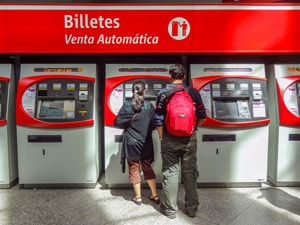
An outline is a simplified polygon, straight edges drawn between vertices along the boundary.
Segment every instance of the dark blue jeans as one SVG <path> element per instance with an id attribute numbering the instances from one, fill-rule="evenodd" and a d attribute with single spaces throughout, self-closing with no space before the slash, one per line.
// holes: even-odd
<path id="1" fill-rule="evenodd" d="M 163 210 L 166 215 L 172 215 L 176 213 L 178 209 L 177 202 L 178 187 L 179 183 L 180 167 L 181 165 L 181 171 L 182 179 L 185 191 L 185 205 L 187 213 L 195 213 L 199 204 L 198 198 L 197 187 L 197 177 L 198 173 L 197 166 L 197 137 L 196 132 L 190 137 L 176 137 L 171 135 L 164 131 L 163 138 L 161 145 L 162 167 L 163 182 L 162 185 L 162 194 L 163 202 L 162 200 L 161 210 Z"/>

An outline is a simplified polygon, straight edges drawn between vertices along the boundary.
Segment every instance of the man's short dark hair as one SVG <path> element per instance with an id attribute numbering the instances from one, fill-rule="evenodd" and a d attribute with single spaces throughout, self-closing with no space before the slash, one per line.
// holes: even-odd
<path id="1" fill-rule="evenodd" d="M 174 80 L 182 80 L 184 78 L 185 74 L 185 70 L 183 66 L 184 65 L 179 64 L 175 64 L 171 66 L 170 65 L 169 72 L 169 73 Z"/>

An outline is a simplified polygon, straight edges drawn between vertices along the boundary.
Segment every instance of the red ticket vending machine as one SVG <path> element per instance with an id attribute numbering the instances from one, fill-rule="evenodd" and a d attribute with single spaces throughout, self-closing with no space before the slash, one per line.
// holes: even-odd
<path id="1" fill-rule="evenodd" d="M 15 79 L 12 65 L 8 64 L 0 64 L 0 188 L 9 188 L 17 182 L 18 175 L 17 158 L 16 130 L 15 119 Z"/>
<path id="2" fill-rule="evenodd" d="M 18 151 L 19 167 L 19 183 L 23 188 L 38 187 L 95 187 L 99 176 L 98 129 L 98 111 L 96 102 L 98 98 L 98 89 L 96 79 L 96 65 L 92 64 L 22 64 L 20 78 L 17 93 L 17 108 L 16 112 L 17 124 Z"/>
<path id="3" fill-rule="evenodd" d="M 170 84 L 168 72 L 170 65 L 162 64 L 106 64 L 105 105 L 105 165 L 105 183 L 110 187 L 131 186 L 128 177 L 128 167 L 126 163 L 126 172 L 122 173 L 120 161 L 121 157 L 122 138 L 123 130 L 115 128 L 113 125 L 114 120 L 121 107 L 125 101 L 130 101 L 132 96 L 132 84 L 137 80 L 143 80 L 146 84 L 145 100 L 152 102 L 155 106 L 157 94 L 160 90 Z M 154 155 L 155 159 L 154 158 L 153 168 L 157 176 L 157 182 L 162 182 L 161 171 L 160 143 L 157 131 L 153 130 Z"/>
<path id="4" fill-rule="evenodd" d="M 264 65 L 244 64 L 191 64 L 191 72 L 192 84 L 200 93 L 202 97 L 206 108 L 207 116 L 206 122 L 198 130 L 198 167 L 199 173 L 198 182 L 199 186 L 203 185 L 220 186 L 224 185 L 235 186 L 256 186 L 267 180 L 267 165 L 269 124 L 268 111 L 267 82 L 265 75 Z"/>
<path id="5" fill-rule="evenodd" d="M 300 64 L 278 64 L 276 65 L 270 65 L 267 67 L 268 71 L 268 81 L 270 105 L 270 119 L 271 117 L 269 144 L 268 171 L 268 180 L 276 186 L 300 186 L 300 163 L 299 165 L 300 157 Z"/>

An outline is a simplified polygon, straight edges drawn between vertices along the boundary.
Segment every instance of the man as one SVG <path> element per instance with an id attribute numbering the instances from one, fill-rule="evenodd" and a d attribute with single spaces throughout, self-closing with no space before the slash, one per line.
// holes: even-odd
<path id="1" fill-rule="evenodd" d="M 160 206 L 161 212 L 169 218 L 172 219 L 176 218 L 176 213 L 178 209 L 177 201 L 179 174 L 179 161 L 181 164 L 182 175 L 185 192 L 185 211 L 188 216 L 195 217 L 199 203 L 197 191 L 197 177 L 198 173 L 197 168 L 197 138 L 196 131 L 190 136 L 174 136 L 168 133 L 164 122 L 166 113 L 166 107 L 168 100 L 170 97 L 170 88 L 174 87 L 179 84 L 185 86 L 184 82 L 186 75 L 184 67 L 180 64 L 175 64 L 170 67 L 169 72 L 171 82 L 170 86 L 161 90 L 158 94 L 154 118 L 161 142 L 162 172 L 163 177 L 162 190 L 162 202 Z M 198 91 L 193 88 L 189 88 L 188 91 L 194 103 L 197 122 L 196 127 L 201 125 L 205 121 L 206 113 L 201 97 Z"/>

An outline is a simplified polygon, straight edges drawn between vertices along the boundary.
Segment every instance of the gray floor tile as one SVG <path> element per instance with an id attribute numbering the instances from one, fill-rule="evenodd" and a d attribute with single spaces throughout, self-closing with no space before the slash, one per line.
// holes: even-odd
<path id="1" fill-rule="evenodd" d="M 171 220 L 163 215 L 159 211 L 159 206 L 147 199 L 151 192 L 147 189 L 142 189 L 143 200 L 143 204 L 140 206 L 135 205 L 131 200 L 133 193 L 133 189 L 106 189 L 99 183 L 95 189 L 21 189 L 17 186 L 10 189 L 0 189 L 0 225 L 92 225 L 139 225 L 143 224 L 156 225 L 166 225 L 170 224 L 175 225 L 233 225 L 300 225 L 300 187 L 272 187 L 268 185 L 264 185 L 258 188 L 198 188 L 200 205 L 196 218 L 190 218 L 184 212 L 184 198 L 185 194 L 182 185 L 180 185 L 178 196 L 178 210 L 176 219 Z M 161 189 L 157 190 L 161 195 Z"/>

